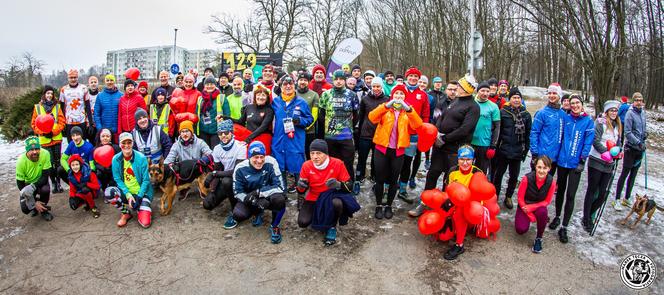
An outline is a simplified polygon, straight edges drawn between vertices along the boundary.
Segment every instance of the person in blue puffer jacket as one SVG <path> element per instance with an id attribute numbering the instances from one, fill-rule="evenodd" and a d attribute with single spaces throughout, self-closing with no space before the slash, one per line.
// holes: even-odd
<path id="1" fill-rule="evenodd" d="M 530 135 L 530 149 L 532 157 L 531 164 L 531 170 L 535 172 L 535 160 L 540 156 L 545 155 L 554 161 L 549 174 L 553 176 L 556 172 L 557 164 L 556 162 L 562 141 L 563 133 L 563 119 L 565 112 L 561 109 L 560 100 L 563 93 L 561 87 L 556 83 L 549 85 L 547 92 L 548 98 L 548 104 L 536 113 L 533 119 L 533 123 Z"/>
<path id="2" fill-rule="evenodd" d="M 93 115 L 96 129 L 101 130 L 105 128 L 111 131 L 112 134 L 117 134 L 119 102 L 123 94 L 115 85 L 116 79 L 114 75 L 109 74 L 104 77 L 106 87 L 98 94 L 95 103 Z"/>
<path id="3" fill-rule="evenodd" d="M 273 136 L 271 144 L 271 149 L 272 155 L 276 160 L 281 170 L 285 186 L 287 178 L 285 174 L 290 173 L 295 175 L 295 181 L 293 185 L 297 182 L 299 173 L 305 160 L 305 141 L 306 133 L 305 128 L 313 123 L 313 117 L 306 101 L 302 98 L 297 96 L 295 92 L 294 80 L 290 76 L 283 78 L 281 86 L 282 92 L 280 96 L 274 98 L 272 105 L 274 112 L 274 119 Z"/>
<path id="4" fill-rule="evenodd" d="M 563 139 L 557 161 L 558 168 L 556 200 L 555 199 L 556 215 L 549 225 L 550 230 L 555 230 L 560 223 L 560 216 L 563 210 L 564 204 L 564 212 L 561 229 L 558 231 L 559 239 L 562 243 L 568 243 L 567 228 L 574 209 L 575 198 L 582 172 L 583 172 L 586 160 L 590 153 L 595 134 L 595 128 L 593 120 L 591 116 L 584 112 L 583 103 L 579 95 L 573 93 L 570 97 L 571 112 L 565 115 L 564 120 Z"/>

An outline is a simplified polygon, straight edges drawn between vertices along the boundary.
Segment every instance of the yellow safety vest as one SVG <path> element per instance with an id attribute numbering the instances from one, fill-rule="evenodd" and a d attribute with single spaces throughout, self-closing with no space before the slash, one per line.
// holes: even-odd
<path id="1" fill-rule="evenodd" d="M 43 136 L 39 136 L 39 139 L 40 145 L 44 145 L 50 143 L 51 141 L 55 141 L 62 140 L 62 133 L 61 131 L 58 135 L 54 135 L 52 138 L 48 138 Z M 58 123 L 58 120 L 59 104 L 56 103 L 53 108 L 51 114 L 54 118 L 54 123 L 52 131 L 54 130 Z M 37 115 L 46 114 L 47 114 L 42 104 L 35 104 L 35 108 Z"/>
<path id="2" fill-rule="evenodd" d="M 153 122 L 156 125 L 160 126 L 161 130 L 166 134 L 169 134 L 169 128 L 168 119 L 170 115 L 171 109 L 169 104 L 165 104 L 165 106 L 163 107 L 161 115 L 158 115 L 157 112 L 156 105 L 152 104 L 151 106 L 150 104 L 150 118 Z"/>
<path id="3" fill-rule="evenodd" d="M 197 136 L 199 133 L 199 125 L 202 119 L 201 113 L 201 109 L 203 100 L 203 96 L 200 96 L 197 101 L 196 110 L 196 114 L 199 118 L 199 123 L 195 124 L 196 128 L 195 132 Z M 225 99 L 225 95 L 223 94 L 219 94 L 215 99 L 216 111 L 217 115 L 222 115 L 222 106 Z M 216 120 L 216 118 L 211 118 L 212 120 Z"/>

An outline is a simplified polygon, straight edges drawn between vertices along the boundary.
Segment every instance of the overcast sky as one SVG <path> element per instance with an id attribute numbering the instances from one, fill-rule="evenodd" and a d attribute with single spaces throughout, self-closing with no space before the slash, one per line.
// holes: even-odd
<path id="1" fill-rule="evenodd" d="M 0 41 L 0 66 L 4 67 L 9 58 L 28 51 L 46 63 L 45 72 L 49 73 L 53 70 L 76 68 L 85 68 L 105 62 L 107 50 L 160 45 L 173 45 L 173 28 L 178 28 L 177 45 L 189 49 L 218 49 L 211 36 L 201 32 L 210 22 L 210 15 L 222 12 L 240 15 L 244 18 L 249 8 L 248 0 L 187 0 L 183 1 L 133 0 L 92 1 L 72 0 L 13 0 L 3 1 L 0 22 L 2 30 Z"/>

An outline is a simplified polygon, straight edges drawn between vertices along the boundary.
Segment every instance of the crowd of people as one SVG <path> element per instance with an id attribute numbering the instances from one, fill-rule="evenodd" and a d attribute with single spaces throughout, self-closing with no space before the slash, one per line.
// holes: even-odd
<path id="1" fill-rule="evenodd" d="M 518 87 L 493 78 L 478 83 L 472 75 L 445 82 L 438 76 L 431 80 L 415 67 L 408 68 L 402 76 L 388 70 L 378 74 L 354 64 L 328 74 L 322 64 L 293 73 L 278 72 L 272 65 L 264 66 L 261 77 L 254 78 L 250 69 L 239 74 L 229 70 L 216 77 L 210 67 L 199 77 L 195 70 L 176 77 L 172 85 L 168 71 L 159 73 L 159 85 L 150 92 L 147 81 L 124 80 L 121 92 L 112 73 L 103 77 L 104 88 L 99 88 L 98 77 L 90 77 L 87 86 L 79 83 L 77 70 L 68 71 L 68 83 L 58 90 L 46 85 L 41 100 L 35 106 L 31 123 L 35 134 L 25 140 L 25 153 L 17 160 L 16 175 L 22 212 L 51 221 L 50 195 L 64 192 L 62 182 L 69 186 L 69 205 L 74 211 L 82 206 L 96 218 L 101 214 L 95 200 L 99 195 L 122 211 L 117 226 L 124 227 L 135 213 L 140 226 L 150 227 L 154 188 L 147 168 L 152 162 L 178 174 L 196 164 L 207 173 L 204 185 L 209 190 L 201 203 L 209 211 L 229 200 L 229 212 L 223 227 L 230 230 L 249 218 L 254 226 L 262 226 L 264 209 L 273 212 L 269 229 L 271 243 L 282 242 L 281 222 L 290 196 L 297 198 L 297 224 L 324 232 L 326 246 L 336 243 L 338 226 L 343 225 L 361 208 L 355 198 L 363 185 L 371 184 L 375 200 L 375 220 L 394 218 L 393 201 L 397 198 L 415 205 L 406 214 L 418 218 L 427 207 L 413 193 L 422 161 L 426 172 L 425 190 L 444 187 L 455 181 L 467 186 L 474 172 L 484 171 L 507 211 L 516 206 L 514 225 L 518 235 L 528 232 L 531 223 L 536 223 L 536 236 L 531 251 L 541 253 L 546 226 L 558 232 L 560 242 L 567 243 L 569 226 L 582 173 L 587 168 L 588 184 L 585 195 L 582 225 L 591 232 L 597 212 L 608 197 L 608 187 L 618 166 L 618 160 L 623 159 L 615 200 L 610 204 L 616 211 L 631 205 L 630 196 L 646 147 L 647 137 L 643 95 L 635 92 L 631 102 L 608 100 L 594 118 L 584 110 L 584 100 L 577 94 L 566 95 L 556 82 L 547 87 L 547 104 L 532 116 Z M 464 239 L 469 226 L 451 202 L 445 202 L 443 210 L 451 211 L 457 239 L 443 258 L 453 260 L 464 252 Z M 437 128 L 434 146 L 423 154 L 418 149 L 418 129 L 427 122 Z M 114 155 L 109 165 L 100 165 L 93 155 L 97 149 L 107 149 Z M 35 118 L 45 114 L 52 116 L 54 123 L 50 130 L 40 130 Z M 531 152 L 530 173 L 520 176 L 521 166 Z M 555 193 L 554 217 L 549 219 L 548 208 Z M 245 136 L 237 138 L 238 127 L 247 129 Z M 505 172 L 510 173 L 502 196 Z"/>

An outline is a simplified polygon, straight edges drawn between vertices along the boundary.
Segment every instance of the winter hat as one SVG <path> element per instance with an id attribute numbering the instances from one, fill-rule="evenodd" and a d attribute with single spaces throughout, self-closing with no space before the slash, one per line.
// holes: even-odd
<path id="1" fill-rule="evenodd" d="M 40 149 L 41 147 L 39 141 L 39 139 L 35 136 L 29 136 L 29 137 L 25 139 L 24 144 L 25 142 L 25 148 L 26 152 L 31 150 L 34 149 Z"/>
<path id="2" fill-rule="evenodd" d="M 354 64 L 351 69 L 351 71 L 356 69 L 361 70 L 361 68 L 359 64 Z"/>
<path id="3" fill-rule="evenodd" d="M 623 103 L 627 103 L 629 99 L 627 96 L 623 96 L 622 95 L 621 100 Z"/>
<path id="4" fill-rule="evenodd" d="M 390 70 L 386 70 L 384 74 L 385 76 L 390 75 L 394 76 L 394 72 Z"/>
<path id="5" fill-rule="evenodd" d="M 225 77 L 226 79 L 230 79 L 229 75 L 225 72 L 222 72 L 219 76 L 219 78 Z"/>
<path id="6" fill-rule="evenodd" d="M 325 154 L 328 154 L 328 146 L 325 140 L 320 139 L 316 139 L 312 141 L 309 148 L 311 152 L 316 151 L 321 152 Z"/>
<path id="7" fill-rule="evenodd" d="M 465 76 L 458 80 L 458 83 L 461 88 L 466 92 L 470 94 L 472 94 L 475 90 L 477 86 L 477 83 L 474 76 L 467 74 Z"/>
<path id="8" fill-rule="evenodd" d="M 43 89 L 43 94 L 46 94 L 46 92 L 51 91 L 55 93 L 55 91 L 54 87 L 53 87 L 50 85 L 45 85 Z"/>
<path id="9" fill-rule="evenodd" d="M 147 89 L 149 88 L 148 83 L 145 81 L 140 81 L 138 85 L 138 88 L 143 87 L 145 87 Z"/>
<path id="10" fill-rule="evenodd" d="M 131 140 L 133 143 L 133 138 L 130 132 L 124 132 L 119 135 L 119 142 L 121 143 L 127 140 Z"/>
<path id="11" fill-rule="evenodd" d="M 553 83 L 548 87 L 547 92 L 548 93 L 555 93 L 560 97 L 562 97 L 563 94 L 562 89 L 558 83 Z"/>
<path id="12" fill-rule="evenodd" d="M 293 79 L 290 75 L 285 75 L 284 74 L 283 79 L 281 79 L 280 85 L 287 84 L 293 84 L 295 83 Z"/>
<path id="13" fill-rule="evenodd" d="M 517 95 L 521 98 L 523 98 L 521 93 L 518 87 L 514 87 L 509 90 L 508 98 L 514 97 L 512 96 Z"/>
<path id="14" fill-rule="evenodd" d="M 274 68 L 272 64 L 268 64 L 264 66 L 262 70 L 262 72 L 265 72 L 267 70 L 273 71 L 274 73 Z"/>
<path id="15" fill-rule="evenodd" d="M 130 79 L 127 79 L 124 84 L 124 89 L 126 89 L 128 85 L 133 85 L 135 88 L 137 84 L 136 83 L 136 82 Z"/>
<path id="16" fill-rule="evenodd" d="M 357 84 L 357 79 L 354 78 L 354 77 L 351 77 L 347 78 L 347 84 L 348 82 L 355 83 Z"/>
<path id="17" fill-rule="evenodd" d="M 326 73 L 325 67 L 323 65 L 319 64 L 318 64 L 314 66 L 312 70 L 312 76 L 318 71 L 322 71 L 323 75 L 327 74 Z"/>
<path id="18" fill-rule="evenodd" d="M 311 80 L 311 76 L 310 74 L 306 72 L 303 72 L 298 75 L 298 80 L 303 79 L 307 79 L 305 80 L 309 81 Z"/>
<path id="19" fill-rule="evenodd" d="M 346 70 L 350 71 L 350 65 L 346 64 L 343 64 L 342 66 L 342 70 L 346 71 Z"/>
<path id="20" fill-rule="evenodd" d="M 252 141 L 248 148 L 248 157 L 252 157 L 256 155 L 266 155 L 266 151 L 265 147 L 263 143 L 259 141 Z"/>
<path id="21" fill-rule="evenodd" d="M 115 82 L 116 81 L 116 77 L 112 74 L 108 74 L 106 75 L 105 75 L 104 79 L 107 80 L 111 80 Z"/>
<path id="22" fill-rule="evenodd" d="M 397 84 L 392 90 L 390 94 L 390 98 L 392 99 L 396 91 L 401 91 L 405 94 L 409 93 L 408 92 L 406 86 L 402 84 Z"/>
<path id="23" fill-rule="evenodd" d="M 605 113 L 609 110 L 613 108 L 618 109 L 621 103 L 616 100 L 609 100 L 605 102 L 603 108 L 603 112 Z"/>
<path id="24" fill-rule="evenodd" d="M 404 76 L 400 74 L 397 74 L 395 77 L 395 79 L 404 79 Z"/>
<path id="25" fill-rule="evenodd" d="M 375 72 L 371 70 L 367 70 L 363 75 L 363 77 L 372 76 L 372 77 L 376 77 L 376 76 Z"/>
<path id="26" fill-rule="evenodd" d="M 193 74 L 189 73 L 186 76 L 185 74 L 183 81 L 185 81 L 189 80 L 193 82 L 195 82 L 195 78 Z"/>
<path id="27" fill-rule="evenodd" d="M 383 85 L 383 79 L 382 79 L 379 77 L 374 77 L 371 83 L 371 86 L 376 85 L 378 85 L 382 87 Z"/>
<path id="28" fill-rule="evenodd" d="M 463 158 L 468 159 L 474 159 L 474 150 L 471 146 L 465 145 L 461 147 L 460 147 L 458 151 L 458 155 L 457 158 L 459 159 Z"/>
<path id="29" fill-rule="evenodd" d="M 216 84 L 217 81 L 216 80 L 212 75 L 208 75 L 208 77 L 207 75 L 204 81 L 204 85 L 209 84 Z"/>
<path id="30" fill-rule="evenodd" d="M 346 77 L 343 71 L 341 70 L 336 70 L 333 74 L 333 79 L 340 79 L 338 78 L 346 79 Z"/>
<path id="31" fill-rule="evenodd" d="M 497 79 L 492 77 L 493 78 L 491 78 L 486 81 L 488 85 L 498 85 L 498 83 Z"/>
<path id="32" fill-rule="evenodd" d="M 100 136 L 106 134 L 110 136 L 112 135 L 110 130 L 106 128 L 103 128 L 100 132 Z"/>
<path id="33" fill-rule="evenodd" d="M 433 83 L 442 83 L 443 81 L 441 77 L 437 76 L 433 78 Z"/>
<path id="34" fill-rule="evenodd" d="M 476 89 L 478 91 L 483 88 L 485 88 L 489 89 L 490 87 L 490 83 L 486 82 L 488 81 L 484 81 L 480 83 L 479 84 Z"/>
<path id="35" fill-rule="evenodd" d="M 428 84 L 429 82 L 429 80 L 427 76 L 424 75 L 420 76 L 420 77 L 419 81 L 423 81 Z"/>
<path id="36" fill-rule="evenodd" d="M 220 122 L 217 126 L 217 133 L 226 132 L 230 131 L 232 133 L 234 128 L 233 121 L 229 119 L 228 119 Z"/>
<path id="37" fill-rule="evenodd" d="M 508 89 L 510 85 L 508 81 L 506 80 L 500 80 L 498 83 L 498 87 L 500 87 L 502 85 L 507 85 Z"/>
<path id="38" fill-rule="evenodd" d="M 155 96 L 156 96 L 155 98 L 161 95 L 165 97 L 167 96 L 167 92 L 164 88 L 160 87 L 155 91 Z"/>
<path id="39" fill-rule="evenodd" d="M 179 127 L 179 131 L 185 130 L 185 129 L 190 131 L 192 134 L 194 131 L 193 126 L 193 122 L 188 120 L 185 120 L 181 122 Z"/>
<path id="40" fill-rule="evenodd" d="M 410 75 L 415 75 L 419 77 L 423 75 L 422 74 L 420 70 L 415 67 L 409 67 L 411 68 L 407 69 L 404 75 L 406 77 L 408 77 Z"/>
<path id="41" fill-rule="evenodd" d="M 72 129 L 71 127 L 70 134 L 74 135 L 72 134 L 77 134 L 82 135 L 83 133 L 81 127 L 77 126 L 74 126 Z"/>
<path id="42" fill-rule="evenodd" d="M 148 116 L 147 112 L 143 109 L 142 108 L 138 108 L 135 113 L 134 118 L 135 116 L 135 121 L 139 121 L 138 120 L 144 117 L 148 117 Z"/>
<path id="43" fill-rule="evenodd" d="M 85 163 L 79 154 L 73 154 L 67 161 L 70 167 L 73 161 L 77 161 L 82 165 Z"/>

